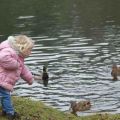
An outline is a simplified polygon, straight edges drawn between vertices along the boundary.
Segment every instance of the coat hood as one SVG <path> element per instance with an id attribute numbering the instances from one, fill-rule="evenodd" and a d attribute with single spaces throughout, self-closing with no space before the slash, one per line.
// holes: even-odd
<path id="1" fill-rule="evenodd" d="M 1 50 L 5 48 L 10 48 L 14 49 L 14 51 L 18 54 L 19 54 L 19 50 L 15 47 L 14 48 L 15 38 L 13 36 L 9 36 L 7 40 L 3 41 L 0 45 L 0 50 Z"/>
<path id="2" fill-rule="evenodd" d="M 8 40 L 4 41 L 0 44 L 0 50 L 1 50 L 5 48 L 10 48 L 10 46 Z"/>

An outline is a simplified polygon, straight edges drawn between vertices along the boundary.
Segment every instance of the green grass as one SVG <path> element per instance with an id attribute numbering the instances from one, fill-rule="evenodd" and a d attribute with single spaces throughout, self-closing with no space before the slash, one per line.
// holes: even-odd
<path id="1" fill-rule="evenodd" d="M 105 113 L 106 114 L 98 114 L 87 116 L 81 117 L 77 117 L 71 114 L 62 112 L 63 111 L 60 111 L 51 107 L 46 106 L 43 102 L 37 101 L 32 101 L 32 100 L 20 97 L 13 97 L 13 100 L 14 106 L 17 112 L 20 114 L 21 118 L 20 120 L 120 120 L 120 115 L 118 114 L 113 115 Z M 8 120 L 4 117 L 0 116 L 0 120 Z"/>

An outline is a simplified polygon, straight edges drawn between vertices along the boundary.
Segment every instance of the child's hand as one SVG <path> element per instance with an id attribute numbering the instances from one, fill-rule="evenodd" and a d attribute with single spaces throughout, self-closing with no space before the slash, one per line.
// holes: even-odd
<path id="1" fill-rule="evenodd" d="M 33 84 L 33 81 L 32 81 L 27 84 L 31 85 Z"/>

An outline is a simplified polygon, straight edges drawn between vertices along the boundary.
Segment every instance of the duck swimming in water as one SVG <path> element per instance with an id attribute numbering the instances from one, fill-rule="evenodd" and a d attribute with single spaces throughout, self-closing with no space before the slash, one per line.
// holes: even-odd
<path id="1" fill-rule="evenodd" d="M 120 66 L 118 66 L 115 64 L 113 64 L 112 68 L 111 75 L 113 78 L 113 80 L 118 80 L 118 76 L 120 76 Z"/>
<path id="2" fill-rule="evenodd" d="M 49 78 L 47 71 L 47 67 L 45 66 L 43 66 L 43 70 L 42 75 L 43 84 L 46 88 L 47 87 Z"/>

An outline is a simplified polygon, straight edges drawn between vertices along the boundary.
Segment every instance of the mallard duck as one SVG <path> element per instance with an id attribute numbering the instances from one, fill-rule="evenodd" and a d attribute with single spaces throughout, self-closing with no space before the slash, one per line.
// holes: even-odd
<path id="1" fill-rule="evenodd" d="M 45 66 L 43 66 L 42 78 L 44 86 L 46 87 L 48 85 L 48 81 L 49 77 L 47 71 L 47 67 Z"/>
<path id="2" fill-rule="evenodd" d="M 77 115 L 76 111 L 77 112 L 80 111 L 78 112 L 88 110 L 91 108 L 91 104 L 89 100 L 84 100 L 86 101 L 75 102 L 77 101 L 71 101 L 70 104 L 70 109 L 68 109 L 73 111 L 71 113 L 75 115 L 76 117 Z"/>

